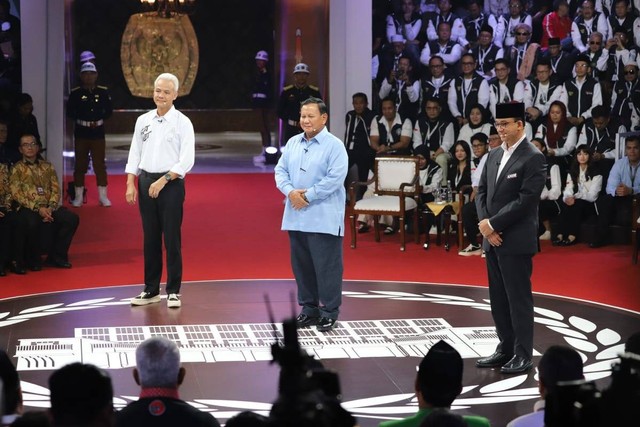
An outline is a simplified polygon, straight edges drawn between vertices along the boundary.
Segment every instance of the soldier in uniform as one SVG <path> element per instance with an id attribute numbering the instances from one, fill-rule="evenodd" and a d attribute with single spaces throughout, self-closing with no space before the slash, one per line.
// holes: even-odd
<path id="1" fill-rule="evenodd" d="M 67 116 L 75 121 L 74 137 L 75 141 L 75 167 L 74 174 L 75 196 L 72 202 L 73 207 L 81 207 L 83 202 L 85 175 L 88 169 L 89 154 L 91 157 L 98 187 L 100 205 L 107 207 L 112 205 L 107 196 L 107 176 L 105 160 L 105 139 L 104 120 L 112 115 L 112 105 L 110 96 L 106 87 L 97 85 L 97 70 L 95 65 L 90 62 L 82 63 L 80 75 L 81 86 L 75 88 L 71 91 L 67 104 Z"/>
<path id="2" fill-rule="evenodd" d="M 282 121 L 283 134 L 281 138 L 281 146 L 284 146 L 290 138 L 302 132 L 302 130 L 299 124 L 301 102 L 311 97 L 313 97 L 321 99 L 321 95 L 317 87 L 308 84 L 308 78 L 310 73 L 308 64 L 300 63 L 295 66 L 293 71 L 294 79 L 294 85 L 289 85 L 284 87 L 279 100 L 277 110 L 278 116 Z"/>
<path id="3" fill-rule="evenodd" d="M 269 57 L 266 51 L 262 50 L 257 52 L 255 57 L 256 65 L 256 70 L 252 94 L 252 106 L 258 117 L 262 142 L 262 153 L 253 159 L 257 162 L 265 162 L 265 151 L 267 147 L 271 146 L 271 132 L 269 124 L 269 111 L 272 100 L 272 82 L 271 75 L 267 67 Z"/>

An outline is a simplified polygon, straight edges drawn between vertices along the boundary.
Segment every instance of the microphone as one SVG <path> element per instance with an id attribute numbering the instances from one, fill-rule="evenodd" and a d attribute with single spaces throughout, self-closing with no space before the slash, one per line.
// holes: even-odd
<path id="1" fill-rule="evenodd" d="M 304 148 L 304 152 L 307 153 L 308 151 L 308 149 L 306 148 Z"/>
<path id="2" fill-rule="evenodd" d="M 496 164 L 496 166 L 498 166 L 499 167 L 501 163 L 499 160 Z"/>
<path id="3" fill-rule="evenodd" d="M 318 131 L 314 128 L 312 128 L 312 131 L 314 132 Z"/>

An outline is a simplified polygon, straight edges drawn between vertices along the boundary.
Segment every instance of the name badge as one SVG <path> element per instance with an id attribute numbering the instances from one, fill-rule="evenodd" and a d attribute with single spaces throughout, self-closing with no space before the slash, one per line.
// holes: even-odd
<path id="1" fill-rule="evenodd" d="M 41 187 L 37 187 L 37 193 L 39 196 L 43 196 L 44 194 L 44 189 Z"/>

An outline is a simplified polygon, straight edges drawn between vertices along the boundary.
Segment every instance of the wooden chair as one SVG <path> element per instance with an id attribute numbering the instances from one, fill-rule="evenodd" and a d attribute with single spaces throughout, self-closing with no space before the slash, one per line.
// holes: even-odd
<path id="1" fill-rule="evenodd" d="M 391 156 L 387 157 L 377 157 L 375 161 L 373 178 L 367 182 L 355 182 L 351 184 L 349 189 L 350 203 L 350 210 L 349 217 L 351 225 L 351 248 L 356 248 L 356 220 L 358 215 L 372 215 L 374 219 L 375 242 L 380 242 L 380 228 L 378 223 L 380 215 L 389 215 L 398 218 L 401 243 L 401 251 L 405 251 L 405 215 L 407 211 L 415 210 L 413 217 L 413 227 L 416 245 L 420 242 L 417 208 L 421 191 L 419 183 L 419 162 L 417 157 Z M 374 196 L 356 201 L 357 188 L 374 184 Z"/>
<path id="2" fill-rule="evenodd" d="M 634 195 L 632 202 L 631 234 L 632 254 L 632 264 L 637 264 L 638 260 L 638 254 L 640 243 L 638 239 L 638 230 L 640 229 L 640 225 L 637 220 L 640 218 L 640 195 Z"/>

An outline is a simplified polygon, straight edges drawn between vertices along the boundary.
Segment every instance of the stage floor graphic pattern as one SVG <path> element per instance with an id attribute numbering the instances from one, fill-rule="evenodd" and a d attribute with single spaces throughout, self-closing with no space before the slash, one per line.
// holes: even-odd
<path id="1" fill-rule="evenodd" d="M 0 300 L 0 343 L 14 360 L 20 372 L 27 410 L 49 406 L 47 378 L 56 368 L 75 361 L 94 364 L 107 370 L 114 381 L 115 405 L 118 409 L 136 398 L 139 390 L 132 378 L 136 345 L 150 336 L 164 335 L 178 343 L 187 375 L 180 392 L 182 398 L 198 408 L 212 413 L 222 422 L 239 411 L 250 410 L 266 414 L 277 395 L 278 366 L 271 363 L 270 347 L 276 338 L 282 340 L 281 321 L 298 311 L 291 301 L 296 285 L 292 280 L 234 280 L 226 281 L 191 282 L 183 285 L 183 308 L 167 309 L 165 301 L 145 307 L 131 307 L 128 299 L 140 292 L 140 286 L 122 286 L 44 294 Z M 487 288 L 471 286 L 413 283 L 345 281 L 342 310 L 337 329 L 324 334 L 308 327 L 297 332 L 301 346 L 325 365 L 339 373 L 344 406 L 357 417 L 361 426 L 375 426 L 381 421 L 409 416 L 418 410 L 413 388 L 418 363 L 431 346 L 440 339 L 446 340 L 460 352 L 464 361 L 464 389 L 452 407 L 463 414 L 476 414 L 488 417 L 494 426 L 502 426 L 518 415 L 529 412 L 538 396 L 536 370 L 524 375 L 504 376 L 495 370 L 477 369 L 474 365 L 476 358 L 491 354 L 497 341 L 491 318 Z M 640 329 L 640 313 L 557 296 L 535 295 L 535 364 L 548 345 L 562 344 L 574 347 L 583 357 L 586 378 L 596 380 L 601 388 L 607 385 L 611 366 L 623 348 L 626 337 Z M 277 324 L 270 323 L 264 300 L 265 293 L 269 296 Z"/>

